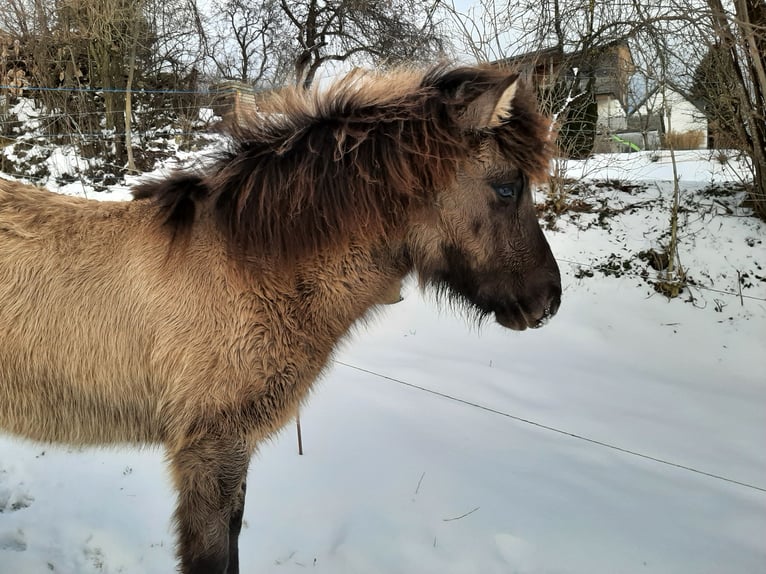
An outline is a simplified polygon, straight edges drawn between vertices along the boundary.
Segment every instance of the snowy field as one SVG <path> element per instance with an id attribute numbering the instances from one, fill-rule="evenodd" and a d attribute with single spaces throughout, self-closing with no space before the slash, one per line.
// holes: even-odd
<path id="1" fill-rule="evenodd" d="M 577 198 L 594 209 L 564 214 L 546 234 L 561 265 L 564 294 L 559 316 L 541 330 L 515 334 L 491 323 L 476 329 L 407 285 L 405 301 L 387 309 L 348 340 L 302 413 L 305 456 L 297 456 L 294 426 L 288 427 L 253 459 L 240 552 L 243 573 L 296 573 L 310 571 L 343 574 L 645 573 L 738 574 L 766 572 L 766 310 L 766 226 L 738 207 L 742 197 L 723 184 L 738 179 L 735 159 L 723 165 L 706 152 L 681 153 L 682 218 L 680 260 L 695 285 L 671 302 L 651 288 L 653 272 L 636 254 L 659 244 L 668 228 L 671 172 L 668 159 L 639 154 L 603 157 L 569 166 L 568 176 L 612 183 L 580 185 Z M 160 451 L 124 449 L 74 451 L 0 437 L 0 574 L 166 574 L 173 571 L 172 494 Z M 110 198 L 125 198 L 125 189 L 116 189 Z M 635 452 L 686 468 L 642 458 Z M 60 191 L 78 193 L 75 183 Z"/>

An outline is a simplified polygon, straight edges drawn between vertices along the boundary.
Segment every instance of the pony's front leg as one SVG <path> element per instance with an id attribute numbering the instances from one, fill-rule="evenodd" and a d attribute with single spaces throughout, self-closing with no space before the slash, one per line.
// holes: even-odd
<path id="1" fill-rule="evenodd" d="M 181 441 L 179 445 L 169 456 L 173 478 L 179 495 L 175 517 L 178 533 L 178 551 L 182 574 L 238 574 L 237 540 L 241 526 L 244 503 L 244 484 L 251 454 L 243 439 L 238 436 L 229 436 L 216 429 L 211 429 L 204 433 L 195 432 L 193 436 Z"/>
<path id="2" fill-rule="evenodd" d="M 227 574 L 239 574 L 238 546 L 238 542 L 243 520 L 245 499 L 246 495 L 246 482 L 243 480 L 238 499 L 238 503 L 236 504 L 230 517 L 229 528 L 229 561 Z"/>

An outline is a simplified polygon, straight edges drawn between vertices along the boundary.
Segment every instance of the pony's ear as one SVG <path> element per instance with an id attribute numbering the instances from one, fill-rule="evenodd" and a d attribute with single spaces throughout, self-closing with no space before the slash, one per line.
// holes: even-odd
<path id="1" fill-rule="evenodd" d="M 513 106 L 513 101 L 516 95 L 518 86 L 518 74 L 510 74 L 492 86 L 463 86 L 464 93 L 469 102 L 461 118 L 461 122 L 466 129 L 475 130 L 491 129 L 500 126 L 511 114 Z"/>

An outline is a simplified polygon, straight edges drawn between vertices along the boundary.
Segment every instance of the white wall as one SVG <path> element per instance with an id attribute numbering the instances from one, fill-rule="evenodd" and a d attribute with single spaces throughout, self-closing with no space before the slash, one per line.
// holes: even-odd
<path id="1" fill-rule="evenodd" d="M 668 89 L 666 93 L 667 100 L 663 103 L 662 93 L 656 93 L 649 97 L 645 103 L 635 112 L 644 116 L 648 114 L 663 117 L 665 129 L 675 132 L 701 131 L 703 136 L 700 148 L 705 149 L 707 145 L 707 120 L 702 112 L 680 94 L 672 90 Z"/>
<path id="2" fill-rule="evenodd" d="M 596 98 L 598 111 L 597 128 L 599 131 L 620 130 L 627 128 L 627 119 L 625 111 L 618 100 L 612 96 L 604 95 L 600 95 Z"/>

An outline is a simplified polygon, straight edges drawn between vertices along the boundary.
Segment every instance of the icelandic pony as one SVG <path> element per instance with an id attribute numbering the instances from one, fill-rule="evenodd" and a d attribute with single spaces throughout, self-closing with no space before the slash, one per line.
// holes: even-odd
<path id="1" fill-rule="evenodd" d="M 529 183 L 546 178 L 550 151 L 549 125 L 513 75 L 490 67 L 439 67 L 424 72 L 354 73 L 323 92 L 285 91 L 273 97 L 272 112 L 233 130 L 231 148 L 203 173 L 183 172 L 135 188 L 135 201 L 106 203 L 59 195 L 17 183 L 0 180 L 0 429 L 36 440 L 80 445 L 163 444 L 178 497 L 175 514 L 180 570 L 185 574 L 236 574 L 247 468 L 257 445 L 289 421 L 330 359 L 337 342 L 406 275 L 414 271 L 423 286 L 432 286 L 480 317 L 492 315 L 503 326 L 517 330 L 540 326 L 558 310 L 561 292 L 559 271 L 537 221 Z"/>

